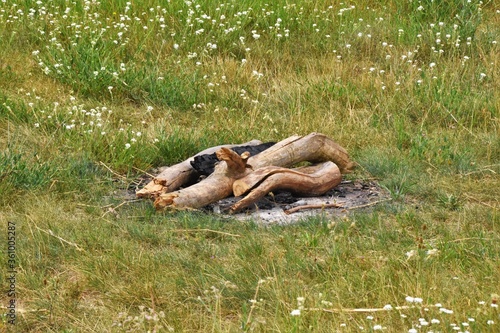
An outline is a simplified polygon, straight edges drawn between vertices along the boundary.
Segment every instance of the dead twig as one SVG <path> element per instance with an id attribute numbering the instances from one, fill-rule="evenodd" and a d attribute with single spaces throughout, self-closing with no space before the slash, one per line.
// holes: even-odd
<path id="1" fill-rule="evenodd" d="M 62 242 L 72 246 L 76 248 L 79 251 L 86 251 L 82 248 L 77 244 L 73 242 L 68 241 L 57 235 L 51 230 L 50 229 L 46 230 L 42 229 L 35 225 L 35 228 L 42 232 L 43 232 L 57 239 Z"/>
<path id="2" fill-rule="evenodd" d="M 496 173 L 494 170 L 486 168 L 484 168 L 479 170 L 470 172 L 464 174 L 460 174 L 461 177 L 469 176 L 475 174 L 486 172 L 489 172 L 493 174 L 497 174 Z"/>
<path id="3" fill-rule="evenodd" d="M 327 204 L 316 204 L 306 205 L 294 207 L 290 209 L 284 211 L 285 214 L 289 214 L 294 213 L 300 210 L 307 209 L 315 209 L 336 208 L 344 208 L 349 210 L 354 209 L 358 209 L 367 207 L 375 205 L 382 202 L 390 201 L 393 199 L 389 198 L 387 199 L 381 200 L 361 205 L 350 207 L 344 207 L 342 204 L 346 202 Z"/>
<path id="4" fill-rule="evenodd" d="M 445 242 L 448 243 L 453 243 L 466 241 L 471 240 L 477 240 L 488 241 L 492 241 L 495 239 L 490 238 L 472 237 L 467 237 L 469 238 L 464 238 L 452 240 Z"/>
<path id="5" fill-rule="evenodd" d="M 110 207 L 106 206 L 102 207 L 104 208 L 108 207 L 107 211 L 100 217 L 102 218 L 108 214 L 108 213 L 112 213 L 116 215 L 117 214 L 116 209 L 117 209 L 122 206 L 129 203 L 135 202 L 142 201 L 141 199 L 131 199 L 133 200 L 128 200 L 124 201 L 115 207 Z"/>
<path id="6" fill-rule="evenodd" d="M 495 209 L 498 207 L 495 207 L 484 202 L 479 200 L 480 199 L 478 199 L 467 194 L 464 194 L 466 197 L 478 203 L 493 209 Z"/>
<path id="7" fill-rule="evenodd" d="M 314 204 L 298 206 L 284 211 L 284 213 L 288 215 L 296 212 L 300 210 L 309 209 L 316 209 L 335 208 L 343 208 L 343 202 L 339 203 L 325 204 Z"/>
<path id="8" fill-rule="evenodd" d="M 367 204 L 355 206 L 345 208 L 350 210 L 352 209 L 356 209 L 369 207 L 375 205 L 379 203 L 390 201 L 392 201 L 392 198 L 387 198 L 389 199 L 385 199 L 368 203 Z"/>
<path id="9" fill-rule="evenodd" d="M 233 234 L 225 232 L 218 231 L 210 229 L 173 229 L 168 231 L 173 232 L 209 232 L 223 235 L 227 236 L 236 237 L 242 237 L 241 235 L 237 234 Z"/>
<path id="10" fill-rule="evenodd" d="M 40 231 L 45 233 L 51 236 L 56 238 L 62 242 L 72 246 L 76 248 L 79 251 L 86 251 L 77 244 L 64 239 L 59 236 L 55 235 L 52 230 L 45 230 L 38 227 L 35 222 L 31 217 L 32 216 L 27 215 L 27 218 L 33 223 L 34 227 Z M 34 236 L 33 231 L 30 224 L 28 224 L 31 233 L 34 238 Z"/>
<path id="11" fill-rule="evenodd" d="M 252 316 L 252 314 L 256 306 L 256 303 L 254 302 L 253 301 L 248 314 L 247 319 L 245 323 L 245 328 L 249 326 L 251 322 Z M 257 284 L 257 285 L 253 300 L 257 300 L 258 292 L 259 294 L 260 282 L 260 278 L 259 281 Z"/>
<path id="12" fill-rule="evenodd" d="M 146 171 L 136 167 L 132 166 L 132 168 L 143 173 L 144 174 L 148 175 L 148 176 L 152 178 L 156 177 L 152 174 Z"/>
<path id="13" fill-rule="evenodd" d="M 97 208 L 103 209 L 104 208 L 111 207 L 112 205 L 113 204 L 109 204 L 104 206 L 95 205 L 91 205 L 80 203 L 76 203 L 76 206 L 84 207 Z"/>
<path id="14" fill-rule="evenodd" d="M 105 168 L 111 173 L 119 178 L 123 180 L 125 180 L 128 178 L 124 176 L 119 174 L 118 173 L 114 171 L 103 162 L 101 161 L 99 161 L 99 164 Z"/>
<path id="15" fill-rule="evenodd" d="M 452 117 L 452 118 L 457 124 L 465 130 L 471 135 L 475 138 L 477 138 L 477 136 L 470 130 L 457 120 L 453 114 L 452 115 L 451 111 L 446 108 L 443 109 Z"/>

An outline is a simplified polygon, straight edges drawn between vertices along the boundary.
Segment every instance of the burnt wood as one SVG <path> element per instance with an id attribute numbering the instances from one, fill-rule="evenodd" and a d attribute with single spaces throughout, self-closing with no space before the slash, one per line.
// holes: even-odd
<path id="1" fill-rule="evenodd" d="M 211 154 L 206 154 L 195 156 L 193 161 L 190 162 L 192 167 L 202 176 L 207 176 L 213 173 L 215 165 L 220 161 L 217 157 L 215 152 Z M 268 142 L 257 145 L 239 146 L 230 148 L 235 152 L 240 155 L 245 152 L 249 152 L 250 156 L 254 156 L 269 148 L 275 144 L 275 142 Z"/>

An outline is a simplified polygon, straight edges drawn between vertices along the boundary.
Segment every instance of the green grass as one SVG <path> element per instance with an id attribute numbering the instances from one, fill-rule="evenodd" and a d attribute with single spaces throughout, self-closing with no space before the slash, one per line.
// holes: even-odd
<path id="1" fill-rule="evenodd" d="M 222 4 L 171 1 L 111 2 L 40 1 L 0 1 L 0 220 L 7 238 L 9 222 L 16 224 L 16 326 L 8 324 L 8 316 L 1 315 L 0 331 L 25 332 L 372 332 L 381 328 L 386 332 L 497 332 L 500 322 L 497 305 L 500 292 L 500 223 L 498 211 L 500 143 L 499 127 L 500 91 L 499 69 L 500 7 L 493 1 L 358 1 L 354 3 L 233 1 Z M 264 226 L 197 212 L 155 212 L 149 201 L 127 201 L 127 188 L 144 170 L 176 163 L 210 146 L 255 139 L 270 141 L 315 131 L 327 134 L 345 147 L 360 167 L 348 179 L 375 179 L 394 199 L 365 212 L 350 213 L 338 218 L 313 217 L 290 226 Z M 3 241 L 0 262 L 2 290 L 8 290 L 8 248 Z M 5 292 L 0 295 L 3 313 L 11 297 Z"/>

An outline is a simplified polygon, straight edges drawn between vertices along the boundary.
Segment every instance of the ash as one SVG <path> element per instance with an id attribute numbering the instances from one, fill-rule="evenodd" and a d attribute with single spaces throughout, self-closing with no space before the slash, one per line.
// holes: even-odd
<path id="1" fill-rule="evenodd" d="M 231 205 L 235 203 L 241 198 L 229 197 L 207 206 L 202 210 L 229 217 L 235 218 L 239 220 L 252 220 L 259 223 L 266 224 L 287 224 L 297 222 L 313 216 L 323 215 L 330 216 L 338 216 L 347 214 L 350 209 L 359 208 L 368 209 L 378 202 L 388 200 L 389 196 L 378 184 L 372 181 L 342 181 L 339 185 L 322 196 L 308 197 L 300 197 L 292 195 L 290 192 L 279 192 L 269 194 L 260 200 L 251 207 L 239 213 L 230 215 L 226 213 Z M 296 207 L 308 205 L 328 205 L 330 204 L 337 204 L 342 207 L 336 208 L 320 208 L 300 210 L 290 214 L 286 214 L 285 211 Z"/>

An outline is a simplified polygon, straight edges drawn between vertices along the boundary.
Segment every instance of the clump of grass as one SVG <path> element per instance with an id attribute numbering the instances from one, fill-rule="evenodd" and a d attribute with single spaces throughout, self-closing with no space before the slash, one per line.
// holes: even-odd
<path id="1" fill-rule="evenodd" d="M 25 157 L 23 155 L 9 152 L 3 152 L 1 155 L 2 159 L 2 163 L 0 167 L 2 178 L 2 180 L 8 183 L 12 186 L 24 188 L 31 188 L 40 186 L 46 184 L 50 178 L 50 169 L 47 165 L 41 164 L 35 164 L 30 167 L 27 162 Z"/>

